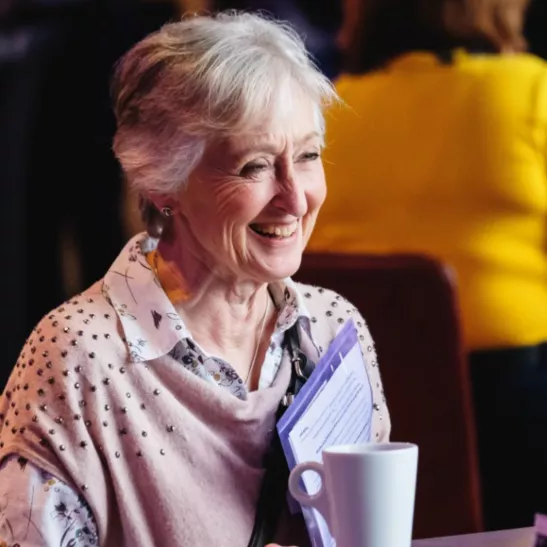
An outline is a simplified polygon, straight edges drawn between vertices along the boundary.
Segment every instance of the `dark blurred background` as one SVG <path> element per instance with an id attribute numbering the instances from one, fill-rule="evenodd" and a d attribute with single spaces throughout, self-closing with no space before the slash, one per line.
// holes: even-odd
<path id="1" fill-rule="evenodd" d="M 109 102 L 109 78 L 116 59 L 140 38 L 187 10 L 214 9 L 264 9 L 292 22 L 306 37 L 308 46 L 327 75 L 334 79 L 340 69 L 336 38 L 342 15 L 341 2 L 326 0 L 221 1 L 206 5 L 202 2 L 141 2 L 126 0 L 83 1 L 79 0 L 55 1 L 4 0 L 0 8 L 0 189 L 4 305 L 2 336 L 3 361 L 0 370 L 0 386 L 4 384 L 25 339 L 42 316 L 65 299 L 100 279 L 117 255 L 127 237 L 138 227 L 131 200 L 127 196 L 111 147 L 114 124 Z M 547 59 L 547 0 L 534 0 L 529 13 L 526 32 L 531 51 Z"/>

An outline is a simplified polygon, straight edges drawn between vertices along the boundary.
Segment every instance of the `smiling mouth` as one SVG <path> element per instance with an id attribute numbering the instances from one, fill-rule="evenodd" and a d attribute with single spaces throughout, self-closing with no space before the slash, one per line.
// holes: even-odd
<path id="1" fill-rule="evenodd" d="M 291 237 L 296 231 L 298 227 L 298 222 L 296 221 L 288 225 L 262 224 L 252 224 L 248 226 L 257 234 L 263 237 L 279 239 L 285 239 Z"/>

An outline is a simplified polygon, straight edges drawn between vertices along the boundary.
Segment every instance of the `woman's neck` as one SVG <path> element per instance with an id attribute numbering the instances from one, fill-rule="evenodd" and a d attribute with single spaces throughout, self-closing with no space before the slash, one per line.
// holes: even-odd
<path id="1" fill-rule="evenodd" d="M 194 339 L 207 352 L 220 357 L 233 364 L 243 378 L 250 366 L 257 348 L 263 340 L 258 340 L 260 330 L 268 341 L 274 324 L 275 306 L 269 305 L 271 299 L 267 284 L 250 281 L 238 281 L 214 271 L 205 263 L 188 253 L 173 245 L 164 245 L 160 244 L 154 258 L 154 268 L 159 280 Z M 240 363 L 240 371 L 236 363 Z"/>

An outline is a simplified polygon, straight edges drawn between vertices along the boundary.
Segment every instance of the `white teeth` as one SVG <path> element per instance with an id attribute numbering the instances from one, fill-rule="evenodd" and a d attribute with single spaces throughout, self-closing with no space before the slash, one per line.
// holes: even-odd
<path id="1" fill-rule="evenodd" d="M 295 232 L 299 223 L 295 222 L 289 225 L 274 225 L 274 224 L 258 226 L 259 225 L 253 225 L 252 228 L 257 232 L 261 234 L 269 235 L 273 235 L 284 238 L 292 236 Z"/>

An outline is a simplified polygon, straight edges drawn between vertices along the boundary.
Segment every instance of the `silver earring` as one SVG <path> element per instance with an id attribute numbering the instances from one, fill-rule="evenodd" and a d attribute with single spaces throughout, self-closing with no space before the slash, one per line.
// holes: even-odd
<path id="1" fill-rule="evenodd" d="M 168 206 L 166 206 L 161 209 L 161 213 L 166 217 L 168 217 L 172 216 L 173 212 L 172 208 Z"/>

